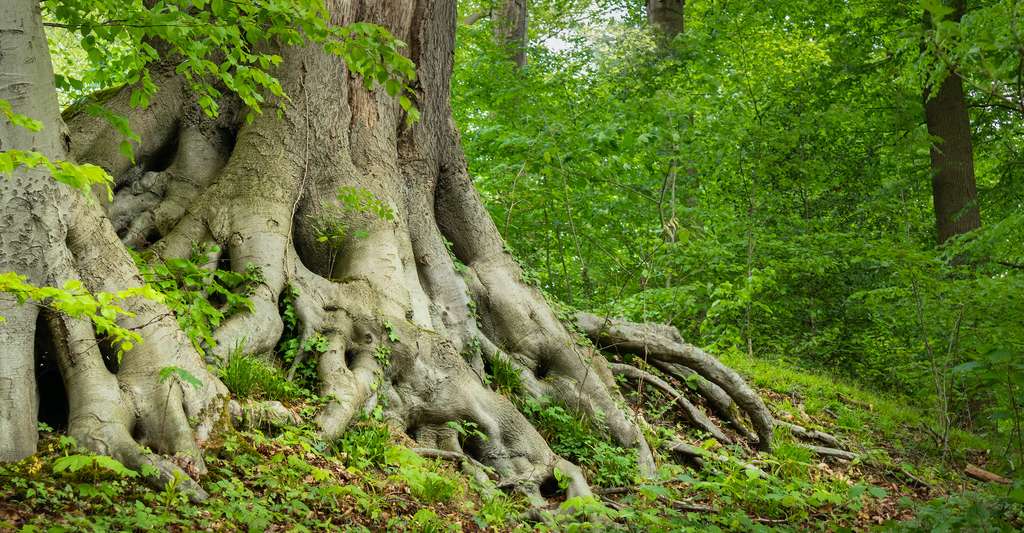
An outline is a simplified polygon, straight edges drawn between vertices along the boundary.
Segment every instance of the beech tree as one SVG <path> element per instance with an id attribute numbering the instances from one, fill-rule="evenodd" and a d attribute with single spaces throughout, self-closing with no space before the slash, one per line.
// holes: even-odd
<path id="1" fill-rule="evenodd" d="M 323 339 L 316 356 L 321 393 L 329 399 L 316 418 L 325 439 L 339 437 L 357 414 L 380 406 L 390 424 L 426 447 L 461 453 L 495 469 L 501 478 L 539 500 L 539 487 L 560 472 L 569 478 L 570 496 L 590 493 L 580 469 L 555 454 L 509 399 L 489 389 L 482 380 L 488 365 L 514 367 L 528 396 L 559 403 L 606 430 L 619 444 L 636 449 L 641 472 L 653 472 L 655 461 L 638 420 L 625 410 L 609 365 L 595 346 L 642 355 L 671 376 L 699 375 L 698 388 L 711 408 L 762 449 L 771 446 L 772 418 L 761 400 L 736 373 L 682 339 L 673 328 L 588 315 L 561 315 L 522 274 L 472 185 L 448 102 L 457 10 L 454 1 L 313 1 L 312 18 L 287 19 L 290 7 L 268 3 L 174 2 L 149 5 L 148 22 L 134 25 L 115 18 L 60 23 L 81 34 L 86 47 L 121 24 L 137 38 L 142 26 L 177 28 L 137 40 L 138 56 L 152 59 L 134 79 L 88 98 L 104 111 L 78 104 L 61 114 L 38 0 L 8 0 L 0 8 L 0 100 L 10 103 L 0 134 L 11 175 L 0 182 L 0 271 L 6 272 L 0 315 L 0 460 L 14 460 L 34 453 L 38 398 L 56 397 L 62 391 L 35 385 L 36 360 L 57 364 L 68 403 L 67 431 L 86 447 L 112 456 L 162 483 L 178 473 L 203 474 L 201 447 L 219 428 L 255 408 L 287 418 L 278 405 L 245 405 L 232 400 L 213 370 L 235 353 L 271 353 L 284 330 L 281 302 L 288 294 L 305 340 Z M 133 248 L 165 261 L 206 253 L 209 263 L 249 274 L 248 309 L 224 320 L 208 340 L 189 339 L 169 309 L 146 284 L 128 249 Z M 195 21 L 207 21 L 214 43 L 243 40 L 196 59 Z M 402 42 L 414 72 L 380 45 L 392 35 Z M 722 430 L 688 402 L 691 421 L 729 441 Z M 451 423 L 474 422 L 481 434 L 460 440 Z M 82 2 L 45 2 L 58 15 L 85 17 L 88 11 L 54 9 Z M 103 191 L 102 172 L 113 177 L 111 196 L 82 194 L 74 188 Z M 643 376 L 641 369 L 615 367 L 617 371 Z M 202 498 L 202 487 L 190 480 L 192 494 Z M 269 16 L 258 26 L 243 18 Z M 174 16 L 195 19 L 174 27 Z"/>

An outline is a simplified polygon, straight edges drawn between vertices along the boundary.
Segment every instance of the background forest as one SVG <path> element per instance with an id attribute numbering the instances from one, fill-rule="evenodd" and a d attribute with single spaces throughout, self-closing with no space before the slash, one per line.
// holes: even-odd
<path id="1" fill-rule="evenodd" d="M 669 391 L 699 388 L 636 356 L 607 353 L 668 381 L 666 390 L 643 378 L 617 376 L 630 410 L 646 420 L 652 449 L 683 434 L 694 449 L 687 467 L 663 462 L 655 479 L 640 479 L 635 451 L 623 449 L 565 408 L 526 397 L 516 370 L 488 362 L 485 384 L 514 402 L 558 454 L 582 466 L 596 497 L 553 504 L 562 512 L 538 520 L 522 498 L 459 472 L 452 457 L 422 457 L 408 450 L 416 444 L 389 431 L 378 410 L 367 414 L 340 438 L 326 443 L 307 425 L 229 431 L 210 446 L 207 503 L 192 502 L 176 481 L 150 492 L 119 462 L 81 450 L 60 428 L 43 423 L 39 455 L 0 468 L 0 530 L 191 528 L 304 531 L 339 527 L 439 531 L 463 529 L 638 530 L 1015 530 L 1024 526 L 1024 119 L 1024 2 L 1017 0 L 713 0 L 663 1 L 589 0 L 460 0 L 450 102 L 472 178 L 509 250 L 563 319 L 577 311 L 665 324 L 741 373 L 765 399 L 777 420 L 775 450 L 756 457 L 745 444 L 725 444 L 709 431 L 687 428 Z M 286 291 L 280 302 L 285 329 L 271 360 L 237 352 L 216 374 L 236 397 L 276 401 L 304 417 L 325 405 L 316 391 L 316 363 L 301 358 L 327 349 L 300 335 L 294 294 Z M 220 320 L 250 305 L 243 293 L 253 274 L 205 269 L 202 249 L 192 259 L 153 265 L 135 256 L 146 281 L 164 297 L 195 345 L 207 347 Z M 82 72 L 93 51 L 55 24 L 48 35 L 62 104 L 73 109 L 90 93 L 122 84 L 132 58 L 130 48 L 114 50 L 101 70 Z M 380 201 L 353 189 L 341 204 L 391 216 Z M 448 422 L 462 444 L 485 437 L 475 424 Z M 826 454 L 796 437 L 828 445 Z M 317 239 L 343 241 L 326 229 Z"/>
<path id="2" fill-rule="evenodd" d="M 978 435 L 993 443 L 990 460 L 1013 472 L 1023 463 L 1020 414 L 1024 380 L 1024 221 L 1021 121 L 1024 111 L 1024 37 L 1021 26 L 1024 5 L 1016 1 L 968 2 L 961 22 L 955 23 L 953 5 L 939 2 L 849 1 L 685 1 L 685 28 L 665 43 L 634 3 L 531 1 L 529 63 L 521 69 L 504 62 L 485 25 L 461 27 L 453 100 L 472 172 L 505 239 L 549 294 L 571 306 L 675 325 L 686 339 L 724 356 L 731 363 L 749 357 L 759 365 L 807 368 L 895 396 L 901 403 L 925 407 L 928 414 L 918 427 L 944 455 L 963 455 Z M 954 74 L 962 78 L 973 146 L 980 228 L 939 243 L 933 204 L 931 145 L 939 142 L 926 125 L 926 92 Z M 935 27 L 922 24 L 922 16 L 946 19 Z M 484 1 L 468 11 L 489 9 Z"/>

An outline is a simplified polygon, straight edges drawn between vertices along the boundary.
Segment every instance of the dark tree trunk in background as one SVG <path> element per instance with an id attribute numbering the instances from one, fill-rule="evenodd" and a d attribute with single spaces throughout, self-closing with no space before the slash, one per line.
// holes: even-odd
<path id="1" fill-rule="evenodd" d="M 938 243 L 943 243 L 952 237 L 979 228 L 981 224 L 977 196 L 969 113 L 965 99 L 962 79 L 953 66 L 948 75 L 935 92 L 933 87 L 926 87 L 924 91 L 926 123 L 929 134 L 937 139 L 931 149 L 931 160 L 933 201 L 937 227 Z M 950 5 L 956 10 L 952 17 L 958 23 L 965 11 L 964 0 L 955 0 Z M 926 24 L 931 25 L 930 16 L 926 14 Z"/>
<path id="2" fill-rule="evenodd" d="M 495 38 L 500 45 L 506 48 L 511 59 L 520 67 L 524 67 L 527 62 L 526 48 L 527 44 L 527 21 L 528 17 L 527 0 L 505 0 L 495 18 Z"/>
<path id="3" fill-rule="evenodd" d="M 679 34 L 684 32 L 685 26 L 685 0 L 648 0 L 646 6 L 647 16 L 649 24 L 655 27 L 669 39 L 673 38 Z"/>

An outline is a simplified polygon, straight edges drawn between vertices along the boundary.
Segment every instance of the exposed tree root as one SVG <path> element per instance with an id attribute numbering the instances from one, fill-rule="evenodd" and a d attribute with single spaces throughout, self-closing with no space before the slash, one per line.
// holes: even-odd
<path id="1" fill-rule="evenodd" d="M 758 446 L 763 450 L 769 450 L 771 446 L 773 419 L 770 412 L 761 399 L 738 374 L 701 350 L 684 342 L 676 329 L 666 325 L 633 323 L 620 319 L 602 318 L 589 313 L 578 313 L 576 317 L 578 327 L 599 346 L 606 349 L 638 355 L 644 358 L 686 367 L 715 385 L 718 389 L 707 387 L 701 391 L 708 391 L 710 397 L 720 398 L 714 402 L 721 407 L 724 402 L 717 391 L 724 391 L 742 410 L 749 418 L 758 438 Z"/>
<path id="2" fill-rule="evenodd" d="M 482 489 L 491 486 L 490 469 L 464 453 L 454 451 L 442 450 L 430 448 L 413 448 L 410 450 L 422 457 L 440 459 L 459 463 L 464 472 L 475 480 Z"/>
<path id="3" fill-rule="evenodd" d="M 724 444 L 733 442 L 726 434 L 694 405 L 685 398 L 682 393 L 660 378 L 633 366 L 624 364 L 610 363 L 609 366 L 613 373 L 651 384 L 669 396 L 672 402 L 678 404 L 682 409 L 685 417 L 697 427 L 707 432 Z"/>
<path id="4" fill-rule="evenodd" d="M 828 447 L 813 445 L 805 445 L 806 447 L 819 456 L 828 457 L 849 461 L 855 460 L 858 456 L 854 453 L 844 450 Z"/>
<path id="5" fill-rule="evenodd" d="M 649 358 L 651 366 L 689 386 L 695 387 L 711 411 L 730 426 L 729 427 L 751 442 L 757 442 L 758 436 L 747 427 L 742 418 L 742 414 L 729 394 L 716 384 L 702 377 L 694 371 L 682 365 Z"/>
<path id="6" fill-rule="evenodd" d="M 658 495 L 658 500 L 675 509 L 684 512 L 713 513 L 719 511 L 713 507 L 700 504 L 672 499 L 662 495 Z M 599 489 L 595 491 L 607 505 L 615 509 L 620 510 L 626 509 L 627 506 L 620 504 L 615 499 L 608 497 L 614 495 L 627 494 L 633 492 L 633 489 L 629 487 L 616 487 L 608 489 Z"/>
<path id="7" fill-rule="evenodd" d="M 781 420 L 775 419 L 775 425 L 788 429 L 794 436 L 809 440 L 815 440 L 821 442 L 830 447 L 835 448 L 840 448 L 839 440 L 833 435 L 817 430 L 810 430 L 802 426 Z"/>

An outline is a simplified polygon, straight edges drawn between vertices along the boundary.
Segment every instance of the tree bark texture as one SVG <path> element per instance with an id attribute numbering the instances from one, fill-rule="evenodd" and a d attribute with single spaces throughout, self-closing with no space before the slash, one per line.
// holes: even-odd
<path id="1" fill-rule="evenodd" d="M 685 0 L 647 0 L 646 7 L 648 23 L 670 40 L 679 34 L 683 33 L 685 28 Z"/>
<path id="2" fill-rule="evenodd" d="M 924 90 L 925 112 L 928 134 L 936 138 L 931 148 L 931 162 L 933 201 L 936 220 L 938 243 L 943 243 L 952 237 L 979 228 L 981 224 L 976 187 L 969 111 L 965 97 L 962 78 L 952 66 L 950 71 L 938 88 L 928 87 Z M 965 6 L 963 0 L 953 0 L 954 20 L 958 22 L 964 14 Z"/>

